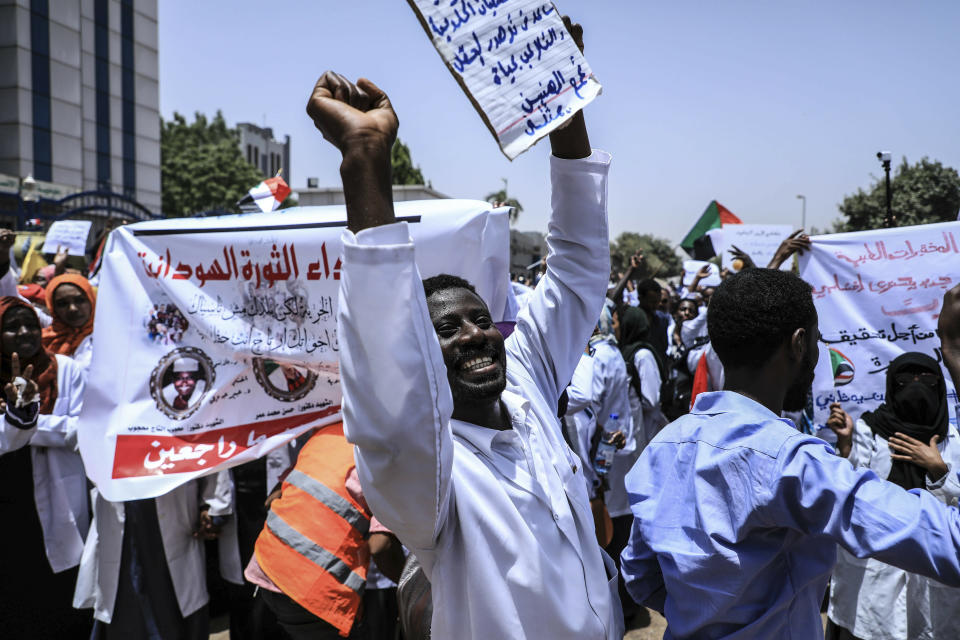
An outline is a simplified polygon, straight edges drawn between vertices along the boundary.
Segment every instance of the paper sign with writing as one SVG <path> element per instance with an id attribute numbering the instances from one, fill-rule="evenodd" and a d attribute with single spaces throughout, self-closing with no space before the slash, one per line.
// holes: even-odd
<path id="1" fill-rule="evenodd" d="M 733 270 L 733 257 L 729 252 L 735 246 L 750 256 L 757 267 L 767 267 L 783 240 L 793 232 L 793 228 L 789 225 L 738 224 L 724 226 L 722 232 L 722 245 L 718 248 L 722 255 L 722 265 Z M 780 268 L 787 270 L 792 268 L 792 261 L 788 261 Z"/>
<path id="2" fill-rule="evenodd" d="M 699 281 L 699 286 L 707 287 L 711 286 L 715 287 L 720 285 L 721 281 L 719 268 L 714 264 L 706 261 L 690 260 L 685 260 L 683 263 L 684 274 L 682 280 L 683 286 L 689 287 L 699 270 L 705 266 L 709 268 L 709 275 Z"/>
<path id="3" fill-rule="evenodd" d="M 944 293 L 960 282 L 960 222 L 947 223 L 811 237 L 813 249 L 800 258 L 801 277 L 812 286 L 823 342 L 815 380 L 813 397 L 816 423 L 825 424 L 831 402 L 838 402 L 855 418 L 865 411 L 874 409 L 884 401 L 887 365 L 897 356 L 906 352 L 922 352 L 943 363 L 936 329 Z M 956 401 L 956 393 L 944 368 L 951 408 Z"/>
<path id="4" fill-rule="evenodd" d="M 93 339 L 95 347 L 79 428 L 80 450 L 89 475 L 106 498 L 113 501 L 156 496 L 198 476 L 255 459 L 306 430 L 339 419 L 340 403 L 337 327 L 337 310 L 345 213 L 343 206 L 286 209 L 281 216 L 274 213 L 143 222 L 114 230 L 105 251 Z M 509 224 L 506 209 L 492 211 L 486 202 L 443 200 L 396 203 L 397 217 L 406 221 L 417 248 L 417 264 L 424 277 L 444 272 L 457 274 L 474 283 L 498 321 L 505 311 L 508 285 Z M 413 328 L 395 327 L 384 317 L 385 330 L 399 331 Z"/>
<path id="5" fill-rule="evenodd" d="M 66 248 L 70 256 L 85 256 L 86 246 L 92 223 L 90 220 L 62 220 L 53 222 L 47 232 L 44 244 L 41 253 L 56 254 L 61 247 Z"/>
<path id="6" fill-rule="evenodd" d="M 595 98 L 602 88 L 570 34 L 566 31 L 559 12 L 553 3 L 529 0 L 408 0 L 440 55 L 471 101 L 507 157 L 512 160 L 566 121 Z"/>

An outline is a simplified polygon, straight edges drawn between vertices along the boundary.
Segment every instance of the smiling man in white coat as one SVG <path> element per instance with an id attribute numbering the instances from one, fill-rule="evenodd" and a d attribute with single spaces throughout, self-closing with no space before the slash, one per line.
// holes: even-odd
<path id="1" fill-rule="evenodd" d="M 347 438 L 356 445 L 357 467 L 368 503 L 376 514 L 421 561 L 433 588 L 433 638 L 537 638 L 622 639 L 623 629 L 614 564 L 599 548 L 579 459 L 566 446 L 556 414 L 558 398 L 569 381 L 604 302 L 609 261 L 606 213 L 609 154 L 591 150 L 582 114 L 575 116 L 568 127 L 551 135 L 553 202 L 546 273 L 508 340 L 499 333 L 486 305 L 468 283 L 452 275 L 421 280 L 406 222 L 395 222 L 391 195 L 390 152 L 399 123 L 386 95 L 367 80 L 353 83 L 330 71 L 319 79 L 307 109 L 319 129 L 340 151 L 349 230 L 345 232 L 339 315 L 344 418 Z"/>

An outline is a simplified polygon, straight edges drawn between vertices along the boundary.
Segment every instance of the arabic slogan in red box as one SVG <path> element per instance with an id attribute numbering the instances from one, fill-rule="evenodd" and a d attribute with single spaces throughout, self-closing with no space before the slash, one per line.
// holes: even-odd
<path id="1" fill-rule="evenodd" d="M 118 435 L 116 445 L 112 475 L 113 479 L 195 472 L 211 468 L 259 444 L 267 438 L 338 413 L 341 407 L 337 404 L 318 411 L 283 418 L 192 434 L 172 435 Z"/>

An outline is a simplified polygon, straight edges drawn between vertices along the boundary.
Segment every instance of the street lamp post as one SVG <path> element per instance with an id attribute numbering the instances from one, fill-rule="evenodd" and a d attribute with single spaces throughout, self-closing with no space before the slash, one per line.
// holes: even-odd
<path id="1" fill-rule="evenodd" d="M 35 204 L 39 199 L 38 186 L 31 173 L 21 181 L 20 193 L 21 207 L 20 207 L 18 224 L 20 230 L 26 227 L 25 222 Z"/>
<path id="2" fill-rule="evenodd" d="M 802 200 L 802 222 L 801 229 L 806 230 L 806 199 L 805 195 L 797 195 L 796 198 Z"/>
<path id="3" fill-rule="evenodd" d="M 892 213 L 891 200 L 892 195 L 891 188 L 890 174 L 892 154 L 888 151 L 879 151 L 876 155 L 878 159 L 881 163 L 885 172 L 886 200 L 886 215 L 884 221 L 884 228 L 891 228 L 897 225 L 896 219 Z"/>

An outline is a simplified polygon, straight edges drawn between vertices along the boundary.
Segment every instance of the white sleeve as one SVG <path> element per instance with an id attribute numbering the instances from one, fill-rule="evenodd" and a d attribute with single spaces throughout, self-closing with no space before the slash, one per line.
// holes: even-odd
<path id="1" fill-rule="evenodd" d="M 0 455 L 15 451 L 30 443 L 31 439 L 37 430 L 36 426 L 29 429 L 22 429 L 15 426 L 8 421 L 4 415 L 4 419 L 0 421 Z"/>
<path id="2" fill-rule="evenodd" d="M 356 466 L 368 505 L 379 520 L 409 546 L 422 549 L 432 548 L 449 511 L 453 442 L 449 423 L 453 407 L 446 369 L 428 310 L 421 278 L 414 259 L 414 247 L 405 222 L 363 230 L 355 235 L 346 230 L 343 235 L 344 251 L 338 315 L 338 331 L 345 436 L 355 447 Z"/>
<path id="3" fill-rule="evenodd" d="M 960 451 L 960 434 L 952 425 L 948 427 L 947 440 L 937 445 L 943 459 L 948 468 L 947 472 L 942 478 L 932 481 L 927 476 L 925 487 L 939 499 L 947 504 L 956 506 L 960 497 Z"/>
<path id="4" fill-rule="evenodd" d="M 660 403 L 660 391 L 662 383 L 661 376 L 655 357 L 648 349 L 639 349 L 635 355 L 634 360 L 634 365 L 639 373 L 640 377 L 642 395 L 647 407 L 658 407 Z"/>
<path id="5" fill-rule="evenodd" d="M 877 446 L 873 432 L 870 428 L 862 419 L 858 419 L 855 423 L 852 440 L 852 445 L 848 458 L 855 468 L 863 467 L 868 468 L 871 460 L 876 452 Z"/>
<path id="6" fill-rule="evenodd" d="M 30 440 L 31 445 L 50 447 L 65 447 L 74 451 L 77 446 L 77 431 L 80 413 L 82 409 L 85 383 L 85 375 L 81 368 L 70 358 L 57 355 L 57 363 L 62 372 L 58 372 L 59 394 L 58 403 L 64 399 L 67 405 L 65 412 L 39 416 L 37 427 Z"/>
<path id="7" fill-rule="evenodd" d="M 11 262 L 11 266 L 5 274 L 0 279 L 0 297 L 10 296 L 15 297 L 20 297 L 17 286 L 18 284 L 18 279 Z"/>
<path id="8" fill-rule="evenodd" d="M 208 505 L 210 516 L 223 516 L 232 514 L 234 498 L 234 482 L 228 469 L 217 473 L 199 478 L 200 502 Z"/>
<path id="9" fill-rule="evenodd" d="M 599 368 L 600 375 L 595 376 L 595 380 L 599 388 L 596 396 L 600 398 L 598 419 L 598 424 L 605 425 L 611 414 L 618 414 L 619 428 L 625 434 L 627 445 L 617 453 L 626 454 L 635 450 L 634 429 L 628 394 L 629 380 L 624 361 L 619 352 L 613 351 L 607 351 L 604 355 Z"/>
<path id="10" fill-rule="evenodd" d="M 546 273 L 532 294 L 529 303 L 519 314 L 516 329 L 505 342 L 510 360 L 522 370 L 508 368 L 509 381 L 537 387 L 548 401 L 555 404 L 568 383 L 604 305 L 609 274 L 609 247 L 607 225 L 607 178 L 611 156 L 603 151 L 594 151 L 590 158 L 575 160 L 551 158 L 552 193 L 552 215 L 549 223 L 547 269 Z"/>

